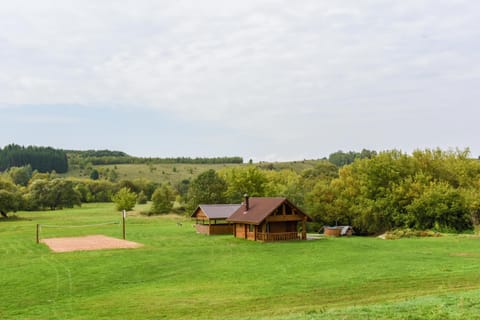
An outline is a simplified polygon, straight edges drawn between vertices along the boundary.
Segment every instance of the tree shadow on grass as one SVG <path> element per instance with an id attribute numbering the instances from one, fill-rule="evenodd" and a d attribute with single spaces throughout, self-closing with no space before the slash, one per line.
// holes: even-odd
<path id="1" fill-rule="evenodd" d="M 32 219 L 26 218 L 21 217 L 14 214 L 12 215 L 10 215 L 6 218 L 2 216 L 0 216 L 0 223 L 14 222 L 23 221 L 32 221 Z"/>

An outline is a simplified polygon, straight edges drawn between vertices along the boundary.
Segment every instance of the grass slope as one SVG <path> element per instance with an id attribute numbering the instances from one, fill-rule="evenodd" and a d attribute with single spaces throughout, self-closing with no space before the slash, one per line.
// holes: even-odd
<path id="1" fill-rule="evenodd" d="M 184 219 L 178 216 L 148 217 L 132 215 L 128 218 L 127 239 L 145 244 L 141 249 L 109 250 L 63 253 L 53 253 L 45 246 L 35 244 L 35 224 L 75 225 L 90 224 L 121 220 L 111 204 L 89 204 L 81 208 L 50 212 L 18 213 L 22 219 L 0 220 L 0 300 L 0 319 L 7 319 L 239 319 L 352 319 L 356 318 L 405 319 L 452 319 L 475 318 L 480 305 L 480 255 L 479 238 L 458 236 L 388 241 L 371 238 L 344 238 L 315 241 L 276 243 L 256 243 L 227 236 L 208 237 L 196 234 L 189 220 L 178 226 L 176 222 Z M 47 228 L 42 229 L 42 236 L 60 236 L 99 233 L 111 236 L 122 237 L 119 224 L 100 227 L 59 229 Z"/>
<path id="2" fill-rule="evenodd" d="M 206 170 L 213 169 L 217 171 L 229 167 L 245 166 L 248 164 L 157 164 L 153 165 L 141 164 L 120 164 L 116 165 L 98 165 L 92 167 L 102 172 L 107 169 L 116 171 L 118 175 L 118 180 L 126 179 L 131 180 L 143 178 L 149 180 L 160 183 L 169 182 L 174 185 L 185 179 L 192 179 Z M 301 161 L 275 163 L 269 163 L 255 164 L 262 168 L 280 170 L 284 169 L 293 170 L 299 173 L 306 169 L 312 168 L 321 161 L 318 160 L 307 160 Z M 77 166 L 73 166 L 68 173 L 60 175 L 65 177 L 69 176 L 71 177 L 86 178 L 90 177 L 91 169 L 81 169 Z"/>

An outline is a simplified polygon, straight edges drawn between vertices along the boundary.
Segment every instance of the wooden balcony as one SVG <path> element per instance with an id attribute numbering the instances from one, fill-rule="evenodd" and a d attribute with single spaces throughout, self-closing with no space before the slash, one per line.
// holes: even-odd
<path id="1" fill-rule="evenodd" d="M 293 232 L 273 233 L 265 233 L 257 232 L 256 237 L 257 241 L 266 241 L 264 242 L 271 241 L 278 241 L 297 240 L 301 240 L 302 238 L 302 234 L 297 232 Z"/>

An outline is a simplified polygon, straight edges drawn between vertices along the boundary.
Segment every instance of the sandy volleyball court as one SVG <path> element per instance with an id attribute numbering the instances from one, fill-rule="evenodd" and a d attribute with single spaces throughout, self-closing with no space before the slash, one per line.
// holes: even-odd
<path id="1" fill-rule="evenodd" d="M 45 243 L 53 252 L 58 252 L 84 251 L 89 250 L 115 249 L 124 248 L 137 248 L 143 246 L 142 244 L 130 241 L 109 237 L 102 235 L 89 235 L 91 236 L 57 238 L 43 239 L 39 242 Z"/>

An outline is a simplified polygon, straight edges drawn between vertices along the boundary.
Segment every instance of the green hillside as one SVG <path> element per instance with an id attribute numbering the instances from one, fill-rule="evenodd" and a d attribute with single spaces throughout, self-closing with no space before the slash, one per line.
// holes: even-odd
<path id="1" fill-rule="evenodd" d="M 122 179 L 131 180 L 143 178 L 157 183 L 169 182 L 174 185 L 185 179 L 192 179 L 200 173 L 210 169 L 219 170 L 229 167 L 245 166 L 249 164 L 236 164 L 232 163 L 222 164 L 195 164 L 173 163 L 167 163 L 165 164 L 127 164 L 105 165 L 89 165 L 82 168 L 78 165 L 73 165 L 67 173 L 62 175 L 71 177 L 86 178 L 90 177 L 92 170 L 95 169 L 105 176 L 108 176 L 114 170 L 117 175 L 117 181 Z M 259 163 L 255 163 L 254 165 L 266 170 L 280 170 L 285 169 L 292 170 L 299 173 L 306 169 L 314 168 L 321 160 L 305 160 L 303 161 L 281 162 L 269 163 L 265 162 Z"/>

